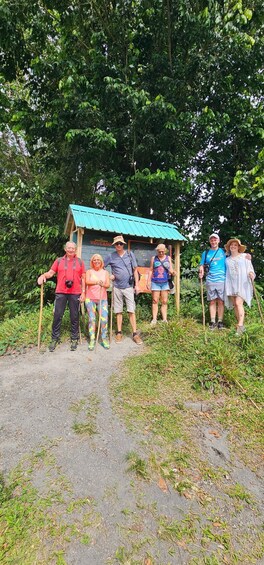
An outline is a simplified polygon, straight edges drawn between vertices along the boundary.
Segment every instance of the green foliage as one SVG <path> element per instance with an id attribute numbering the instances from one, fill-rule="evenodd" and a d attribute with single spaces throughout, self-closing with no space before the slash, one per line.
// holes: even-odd
<path id="1" fill-rule="evenodd" d="M 1 323 L 0 328 L 0 355 L 3 355 L 8 352 L 17 351 L 22 351 L 27 347 L 36 346 L 38 341 L 39 312 L 35 312 L 25 313 L 21 313 L 12 319 L 8 319 Z M 41 337 L 41 344 L 47 345 L 48 342 L 51 336 L 51 328 L 53 316 L 53 305 L 44 307 L 43 311 Z M 67 309 L 63 318 L 61 331 L 62 339 L 69 335 L 69 329 L 70 325 L 69 316 L 69 312 Z"/>
<path id="2" fill-rule="evenodd" d="M 47 3 L 2 0 L 0 11 L 2 68 L 0 149 L 3 157 L 0 202 L 1 230 L 1 278 L 3 294 L 2 317 L 10 315 L 8 301 L 17 299 L 21 308 L 37 305 L 34 283 L 39 272 L 49 267 L 54 257 L 61 254 L 64 224 L 69 203 L 100 207 L 176 223 L 186 233 L 193 231 L 204 245 L 211 231 L 220 227 L 223 241 L 233 235 L 240 235 L 252 252 L 258 275 L 263 277 L 263 134 L 262 77 L 263 45 L 261 32 L 264 18 L 263 3 L 259 0 L 251 2 L 189 2 L 165 3 L 156 0 L 151 4 L 144 2 L 92 2 L 85 6 L 76 1 L 64 0 L 51 6 Z M 200 249 L 198 245 L 187 268 L 196 269 Z"/>

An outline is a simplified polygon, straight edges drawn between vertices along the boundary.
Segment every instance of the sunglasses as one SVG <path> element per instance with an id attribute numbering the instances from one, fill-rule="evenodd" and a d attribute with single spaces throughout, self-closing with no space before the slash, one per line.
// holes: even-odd
<path id="1" fill-rule="evenodd" d="M 118 242 L 114 244 L 117 246 L 120 246 L 118 245 L 122 246 L 125 244 L 121 242 Z"/>

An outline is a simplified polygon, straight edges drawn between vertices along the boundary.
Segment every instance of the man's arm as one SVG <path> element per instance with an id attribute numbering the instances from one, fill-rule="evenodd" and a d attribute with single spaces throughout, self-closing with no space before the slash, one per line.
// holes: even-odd
<path id="1" fill-rule="evenodd" d="M 51 269 L 47 272 L 46 272 L 39 276 L 37 281 L 39 285 L 40 285 L 46 282 L 46 280 L 51 278 L 57 273 L 53 270 Z"/>

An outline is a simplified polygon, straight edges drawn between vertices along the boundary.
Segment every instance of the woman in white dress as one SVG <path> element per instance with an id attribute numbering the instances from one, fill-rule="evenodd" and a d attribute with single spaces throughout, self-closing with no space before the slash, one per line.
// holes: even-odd
<path id="1" fill-rule="evenodd" d="M 225 305 L 229 308 L 234 307 L 235 314 L 237 322 L 237 335 L 244 333 L 244 318 L 245 314 L 244 309 L 244 303 L 245 301 L 250 308 L 253 295 L 253 287 L 252 282 L 255 277 L 254 269 L 251 261 L 245 253 L 246 246 L 242 245 L 239 239 L 233 238 L 226 243 L 225 248 L 227 253 L 230 254 L 226 259 L 226 271 L 225 294 Z"/>

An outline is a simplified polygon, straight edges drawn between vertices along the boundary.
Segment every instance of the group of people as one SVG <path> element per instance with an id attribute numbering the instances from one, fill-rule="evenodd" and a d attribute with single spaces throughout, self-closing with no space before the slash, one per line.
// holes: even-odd
<path id="1" fill-rule="evenodd" d="M 208 327 L 212 330 L 217 329 L 223 329 L 224 307 L 230 308 L 234 308 L 235 315 L 237 323 L 236 330 L 236 334 L 240 335 L 245 331 L 244 322 L 245 313 L 244 308 L 244 301 L 250 306 L 253 294 L 253 283 L 255 276 L 254 269 L 251 260 L 251 255 L 245 253 L 246 248 L 238 238 L 230 238 L 224 247 L 225 251 L 219 247 L 220 239 L 217 233 L 212 233 L 209 238 L 210 249 L 203 252 L 199 268 L 199 276 L 201 280 L 206 275 L 206 281 L 207 299 L 209 303 L 210 322 Z"/>
<path id="2" fill-rule="evenodd" d="M 42 285 L 48 279 L 57 276 L 52 334 L 49 350 L 54 351 L 60 340 L 61 324 L 66 305 L 69 305 L 71 328 L 71 351 L 76 350 L 79 338 L 79 321 L 80 303 L 84 302 L 88 313 L 89 351 L 94 349 L 98 335 L 96 335 L 96 323 L 101 331 L 101 344 L 105 349 L 109 349 L 108 328 L 108 307 L 107 290 L 112 282 L 113 297 L 112 302 L 113 311 L 116 315 L 116 328 L 115 341 L 119 344 L 123 338 L 122 330 L 124 301 L 127 310 L 132 331 L 132 339 L 138 346 L 143 343 L 137 330 L 135 308 L 135 296 L 139 291 L 139 277 L 135 255 L 125 250 L 126 243 L 122 235 L 116 235 L 113 240 L 115 251 L 109 254 L 104 260 L 100 254 L 94 254 L 90 261 L 90 268 L 86 271 L 84 263 L 76 254 L 76 243 L 69 241 L 65 244 L 65 255 L 55 260 L 49 270 L 38 277 L 38 284 Z M 219 247 L 220 237 L 214 232 L 209 238 L 210 248 L 202 254 L 199 270 L 200 280 L 206 275 L 207 298 L 209 302 L 210 322 L 210 329 L 223 329 L 224 306 L 234 307 L 237 324 L 237 334 L 244 332 L 244 300 L 250 306 L 253 293 L 252 285 L 255 275 L 250 255 L 244 253 L 246 247 L 236 238 L 230 239 L 225 246 L 225 251 Z M 151 259 L 146 288 L 152 293 L 152 318 L 151 325 L 155 326 L 157 322 L 159 302 L 161 302 L 160 314 L 163 322 L 167 324 L 167 307 L 170 290 L 170 280 L 176 275 L 165 245 L 161 243 L 155 249 L 156 254 Z M 109 265 L 111 269 L 111 275 L 106 269 Z"/>
<path id="3" fill-rule="evenodd" d="M 126 244 L 122 235 L 115 236 L 112 244 L 116 250 L 107 256 L 104 261 L 100 254 L 94 254 L 90 261 L 90 267 L 86 272 L 84 262 L 76 256 L 77 247 L 74 242 L 67 242 L 64 248 L 65 256 L 56 259 L 49 270 L 38 277 L 38 284 L 41 285 L 56 275 L 57 279 L 55 294 L 54 316 L 52 326 L 52 337 L 49 350 L 54 351 L 60 340 L 60 332 L 62 319 L 67 302 L 69 306 L 71 326 L 71 351 L 76 350 L 79 338 L 79 321 L 80 303 L 84 302 L 88 313 L 89 350 L 93 350 L 96 342 L 96 319 L 98 311 L 98 322 L 101 332 L 101 344 L 105 349 L 109 349 L 108 328 L 108 310 L 107 289 L 110 285 L 110 278 L 113 285 L 113 310 L 116 315 L 117 329 L 114 340 L 119 344 L 122 340 L 123 307 L 125 301 L 132 332 L 132 339 L 138 346 L 143 343 L 136 326 L 135 303 L 135 295 L 138 291 L 139 278 L 136 259 L 132 251 L 128 253 L 124 248 Z M 111 276 L 106 269 L 107 265 L 111 267 Z"/>

